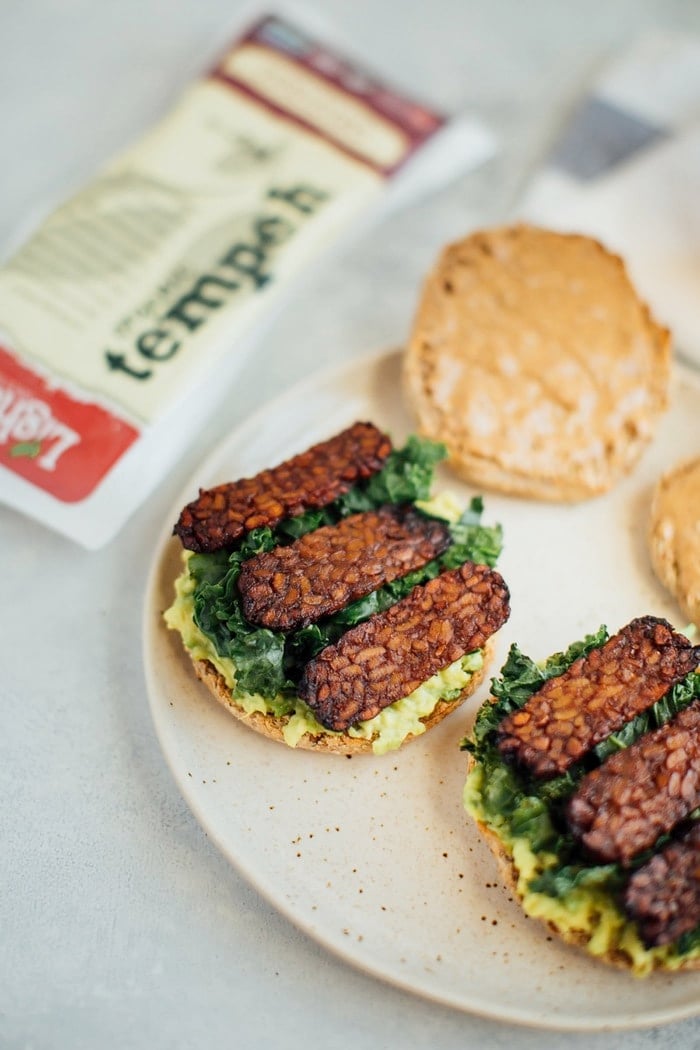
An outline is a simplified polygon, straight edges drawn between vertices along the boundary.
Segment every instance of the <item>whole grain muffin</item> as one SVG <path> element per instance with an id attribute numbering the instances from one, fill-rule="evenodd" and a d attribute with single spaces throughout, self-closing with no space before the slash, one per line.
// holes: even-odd
<path id="1" fill-rule="evenodd" d="M 666 406 L 670 369 L 670 333 L 655 321 L 631 284 L 622 260 L 588 236 L 557 233 L 524 224 L 481 231 L 446 247 L 426 282 L 403 363 L 406 395 L 423 434 L 446 443 L 454 470 L 476 485 L 530 498 L 575 501 L 605 492 L 636 463 Z"/>

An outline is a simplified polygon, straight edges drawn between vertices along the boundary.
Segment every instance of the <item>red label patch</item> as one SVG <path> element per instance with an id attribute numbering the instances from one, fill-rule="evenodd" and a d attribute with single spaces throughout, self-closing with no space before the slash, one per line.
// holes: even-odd
<path id="1" fill-rule="evenodd" d="M 87 497 L 139 435 L 139 431 L 97 404 L 78 400 L 29 369 L 0 346 L 0 464 L 64 502 L 76 502 Z"/>

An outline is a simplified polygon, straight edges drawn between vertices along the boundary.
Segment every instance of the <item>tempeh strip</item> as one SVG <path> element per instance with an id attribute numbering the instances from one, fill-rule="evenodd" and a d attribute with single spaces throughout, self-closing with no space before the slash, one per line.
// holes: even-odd
<path id="1" fill-rule="evenodd" d="M 379 471 L 392 449 L 391 440 L 372 424 L 359 422 L 326 441 L 318 444 L 275 467 L 248 478 L 200 491 L 199 497 L 184 508 L 173 531 L 179 536 L 185 548 L 197 552 L 213 552 L 231 545 L 250 530 L 262 526 L 274 526 L 284 519 L 328 505 L 360 481 Z"/>
<path id="2" fill-rule="evenodd" d="M 505 718 L 499 728 L 498 746 L 503 755 L 516 761 L 540 778 L 554 777 L 563 773 L 593 747 L 652 705 L 700 663 L 700 647 L 692 647 L 687 638 L 676 633 L 665 620 L 648 616 L 634 620 L 600 647 L 574 662 L 565 673 L 546 682 L 521 708 Z"/>
<path id="3" fill-rule="evenodd" d="M 637 923 L 641 937 L 646 947 L 653 947 L 673 942 L 700 924 L 700 824 L 695 824 L 682 838 L 669 844 L 635 872 L 631 877 L 624 893 L 624 906 L 628 916 Z"/>
<path id="4" fill-rule="evenodd" d="M 653 846 L 662 834 L 670 832 L 700 804 L 700 701 L 694 701 L 665 725 L 644 735 L 634 744 L 612 755 L 598 768 L 585 776 L 567 806 L 567 821 L 573 834 L 597 861 L 627 864 L 641 852 Z"/>
<path id="5" fill-rule="evenodd" d="M 238 583 L 244 616 L 252 623 L 275 630 L 287 631 L 305 626 L 333 613 L 391 581 L 423 566 L 445 550 L 450 542 L 450 534 L 445 524 L 422 515 L 409 505 L 383 507 L 378 511 L 355 514 L 332 526 L 322 527 L 303 536 L 288 546 L 255 556 L 243 563 Z"/>
<path id="6" fill-rule="evenodd" d="M 310 706 L 321 724 L 332 730 L 343 731 L 355 723 L 372 718 L 386 707 L 408 695 L 429 678 L 467 653 L 479 649 L 506 620 L 509 613 L 509 592 L 501 576 L 489 567 L 468 562 L 456 569 L 447 571 L 425 584 L 414 588 L 406 598 L 347 632 L 336 645 L 329 646 L 306 666 L 298 693 Z"/>

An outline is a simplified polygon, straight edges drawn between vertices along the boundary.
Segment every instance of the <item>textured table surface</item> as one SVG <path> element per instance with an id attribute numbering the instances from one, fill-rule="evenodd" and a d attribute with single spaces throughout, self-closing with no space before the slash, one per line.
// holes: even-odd
<path id="1" fill-rule="evenodd" d="M 279 916 L 227 863 L 197 824 L 170 778 L 150 721 L 141 661 L 141 609 L 145 580 L 163 518 L 176 494 L 211 445 L 256 406 L 322 365 L 401 343 L 408 327 L 420 278 L 442 243 L 474 226 L 506 216 L 529 173 L 583 86 L 605 57 L 644 30 L 660 27 L 700 31 L 697 0 L 594 0 L 582 6 L 547 0 L 433 0 L 429 5 L 405 0 L 324 0 L 323 14 L 366 60 L 451 111 L 471 107 L 483 114 L 501 137 L 502 152 L 487 166 L 357 242 L 282 316 L 243 370 L 223 412 L 209 422 L 178 466 L 108 548 L 89 554 L 33 522 L 0 506 L 0 534 L 4 587 L 2 606 L 1 855 L 0 1046 L 35 1048 L 305 1047 L 500 1048 L 623 1047 L 639 1050 L 700 1046 L 700 1019 L 623 1035 L 572 1035 L 511 1028 L 422 1001 L 357 972 L 329 955 Z M 239 4 L 222 0 L 121 0 L 117 5 L 75 0 L 10 0 L 0 6 L 3 59 L 0 75 L 0 247 L 28 214 L 63 195 L 158 115 L 177 91 L 226 40 Z"/>

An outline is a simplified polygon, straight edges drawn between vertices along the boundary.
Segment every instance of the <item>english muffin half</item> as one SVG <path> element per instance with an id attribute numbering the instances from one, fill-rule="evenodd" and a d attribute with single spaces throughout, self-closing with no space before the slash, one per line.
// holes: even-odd
<path id="1" fill-rule="evenodd" d="M 445 248 L 425 284 L 404 359 L 405 390 L 422 434 L 445 443 L 453 469 L 476 485 L 520 496 L 549 500 L 578 501 L 604 492 L 633 467 L 652 436 L 666 404 L 670 370 L 670 332 L 655 321 L 630 282 L 623 261 L 588 236 L 558 233 L 525 224 L 480 231 Z"/>
<path id="2" fill-rule="evenodd" d="M 677 599 L 682 612 L 695 626 L 700 626 L 700 456 L 683 461 L 663 475 L 656 485 L 652 501 L 648 539 L 652 565 L 659 579 Z"/>

